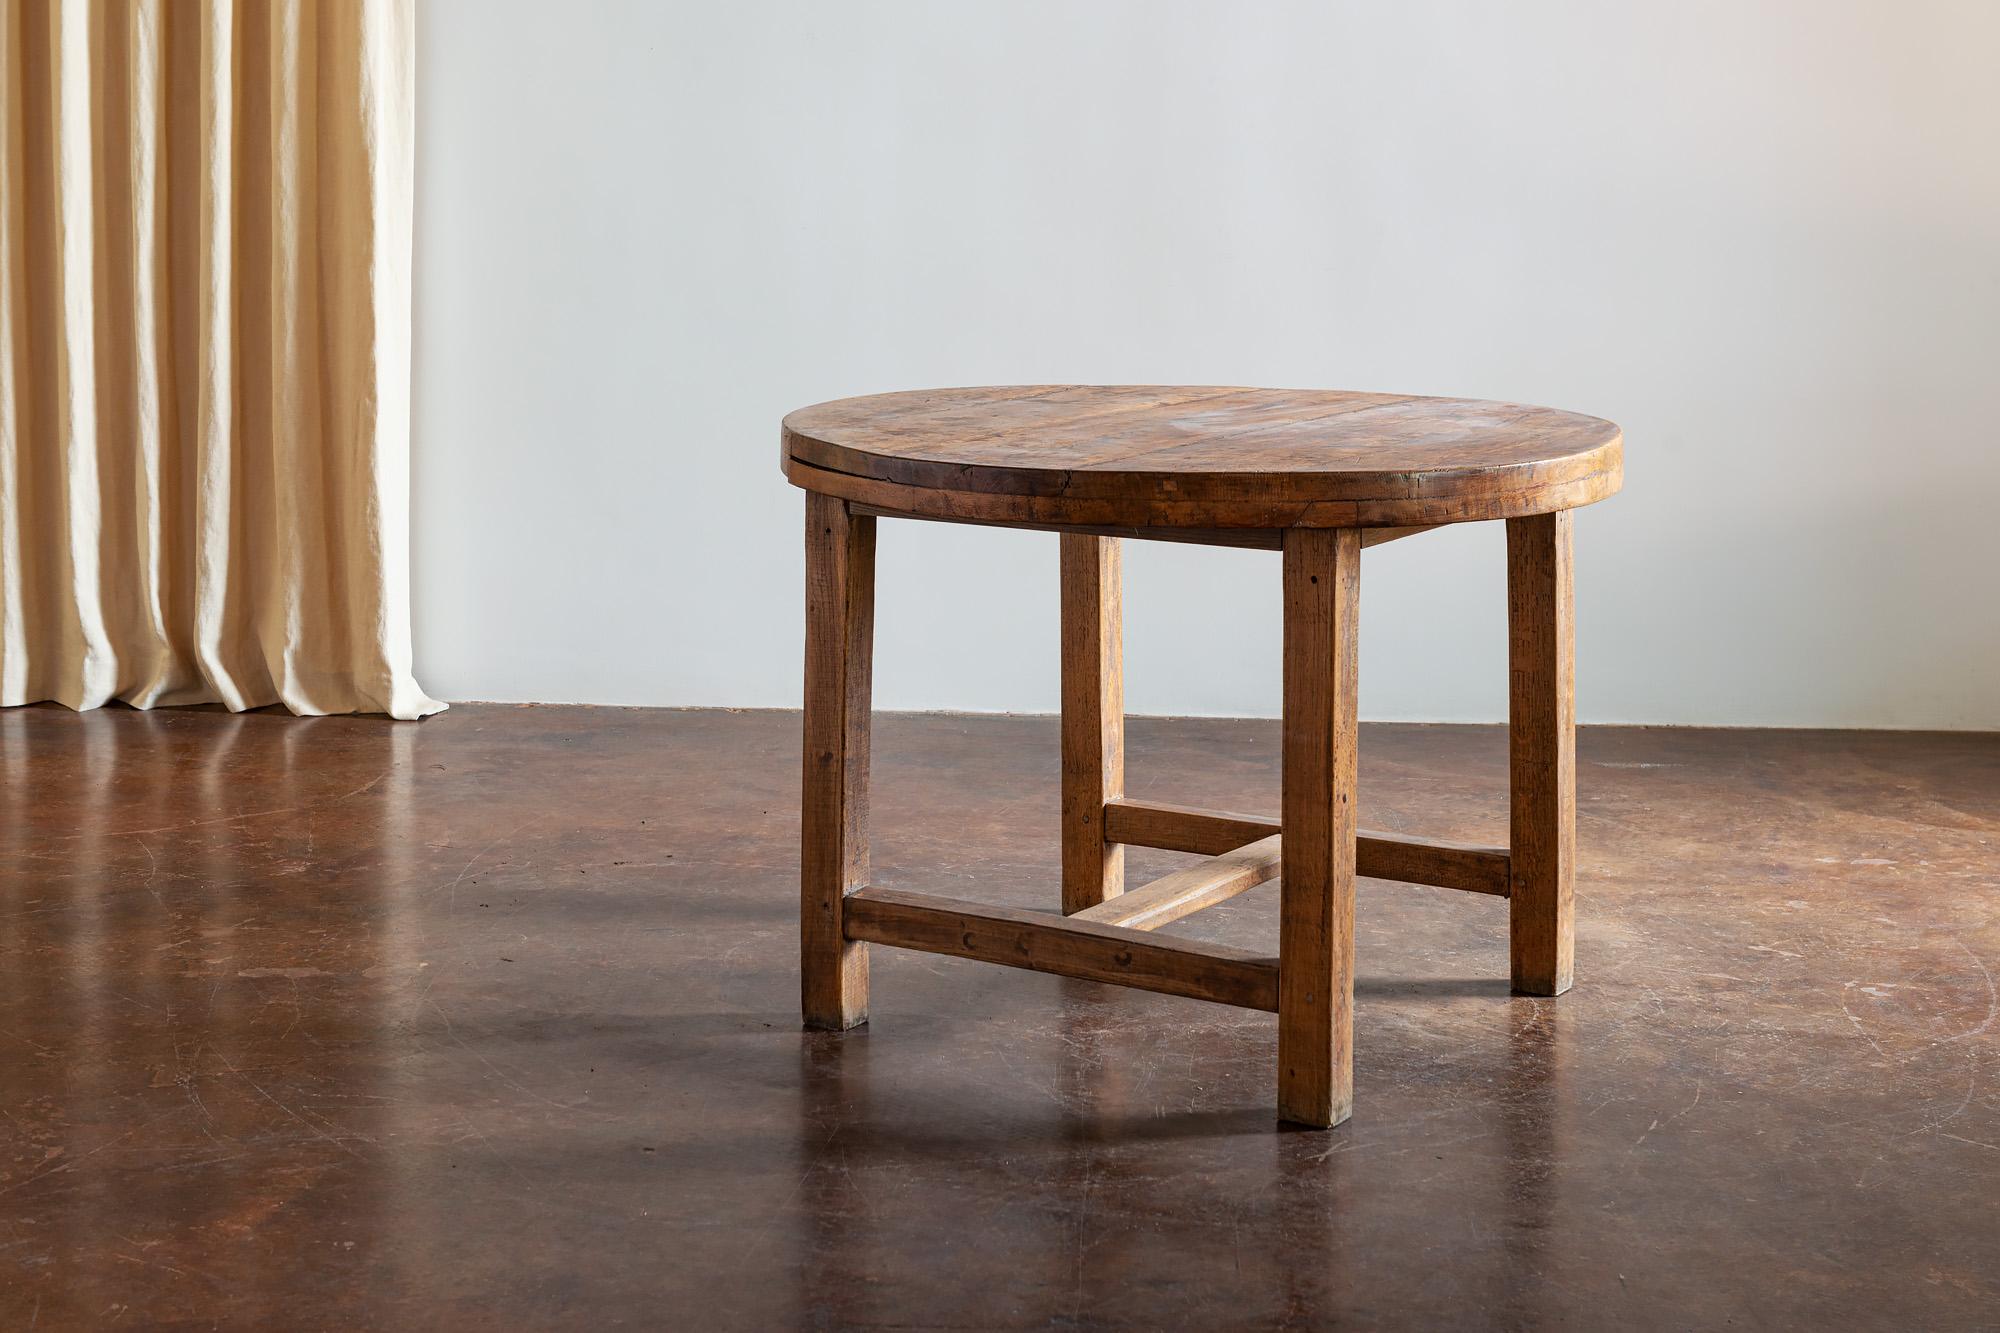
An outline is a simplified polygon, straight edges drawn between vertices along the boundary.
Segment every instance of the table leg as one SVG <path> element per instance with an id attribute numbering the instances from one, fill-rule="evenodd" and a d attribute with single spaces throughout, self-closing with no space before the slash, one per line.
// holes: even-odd
<path id="1" fill-rule="evenodd" d="M 1571 512 L 1561 511 L 1507 522 L 1510 653 L 1510 945 L 1512 988 L 1520 994 L 1559 996 L 1572 985 L 1573 961 L 1575 825 L 1573 540 Z"/>
<path id="2" fill-rule="evenodd" d="M 1124 847 L 1104 838 L 1104 806 L 1123 795 L 1122 559 L 1119 539 L 1065 533 L 1060 536 L 1062 729 L 1061 804 L 1062 909 L 1067 915 L 1097 905 L 1123 892 Z"/>
<path id="3" fill-rule="evenodd" d="M 869 879 L 868 792 L 876 519 L 852 514 L 844 500 L 809 492 L 806 510 L 806 621 L 803 790 L 801 832 L 801 938 L 802 1008 L 807 1027 L 844 1030 L 867 1021 L 868 946 L 845 938 L 842 916 L 845 893 Z"/>
<path id="4" fill-rule="evenodd" d="M 1352 1015 L 1356 832 L 1358 594 L 1361 534 L 1353 529 L 1293 529 L 1286 532 L 1283 553 L 1282 873 L 1279 978 L 1279 1115 L 1285 1121 L 1326 1128 L 1346 1120 L 1352 1108 Z"/>

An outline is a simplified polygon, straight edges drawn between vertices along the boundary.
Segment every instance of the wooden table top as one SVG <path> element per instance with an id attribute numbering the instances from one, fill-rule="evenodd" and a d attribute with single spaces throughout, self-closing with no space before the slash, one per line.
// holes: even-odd
<path id="1" fill-rule="evenodd" d="M 1525 516 L 1583 505 L 1615 493 L 1622 478 L 1622 434 L 1610 421 L 1553 409 L 1485 401 L 1337 391 L 1145 386 L 1014 386 L 891 393 L 828 402 L 793 412 L 783 422 L 783 466 L 794 484 L 886 510 L 978 521 L 1150 527 L 1257 528 L 1415 525 Z"/>

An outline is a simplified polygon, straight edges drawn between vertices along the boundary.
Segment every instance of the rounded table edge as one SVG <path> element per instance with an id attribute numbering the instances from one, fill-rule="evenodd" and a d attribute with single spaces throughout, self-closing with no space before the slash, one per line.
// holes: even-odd
<path id="1" fill-rule="evenodd" d="M 1052 494 L 886 479 L 823 466 L 794 454 L 790 429 L 784 433 L 781 466 L 790 484 L 880 510 L 973 523 L 1208 529 L 1259 529 L 1423 526 L 1520 518 L 1582 507 L 1612 497 L 1622 488 L 1622 434 L 1614 425 L 1612 437 L 1582 456 L 1591 465 L 1556 477 L 1521 476 L 1495 488 L 1441 488 L 1427 493 L 1421 480 L 1437 473 L 1381 473 L 1374 476 L 1405 483 L 1384 493 L 1293 499 L 1216 496 L 1111 496 L 1065 492 Z M 1541 465 L 1526 464 L 1511 470 L 1530 471 Z"/>

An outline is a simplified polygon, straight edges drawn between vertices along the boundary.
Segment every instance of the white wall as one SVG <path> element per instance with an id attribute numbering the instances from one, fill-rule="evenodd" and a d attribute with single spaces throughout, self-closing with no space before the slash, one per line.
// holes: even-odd
<path id="1" fill-rule="evenodd" d="M 418 675 L 443 698 L 767 706 L 799 699 L 802 501 L 776 470 L 778 421 L 786 409 L 834 396 L 946 384 L 1068 381 L 1349 387 L 1529 400 L 1611 417 L 1627 428 L 1626 494 L 1578 516 L 1580 711 L 1586 721 L 2000 728 L 2000 442 L 1993 388 L 2000 363 L 2000 7 L 1985 0 L 1286 4 L 1065 0 L 1004 4 L 421 0 L 415 553 Z M 1049 711 L 1056 704 L 1055 543 L 1048 536 L 883 524 L 877 706 Z M 1364 716 L 1448 720 L 1501 718 L 1505 697 L 1502 535 L 1484 524 L 1371 551 L 1364 571 Z M 1278 708 L 1278 568 L 1273 555 L 1134 544 L 1128 551 L 1128 702 L 1132 712 L 1270 714 Z"/>

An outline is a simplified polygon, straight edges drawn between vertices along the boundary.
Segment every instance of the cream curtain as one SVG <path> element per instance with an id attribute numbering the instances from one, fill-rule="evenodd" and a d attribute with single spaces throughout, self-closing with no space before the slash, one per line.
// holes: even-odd
<path id="1" fill-rule="evenodd" d="M 54 699 L 74 708 L 219 702 L 236 711 L 281 701 L 295 713 L 378 712 L 409 719 L 439 710 L 411 676 L 407 527 L 413 109 L 410 0 L 0 0 L 0 602 L 0 706 Z"/>

